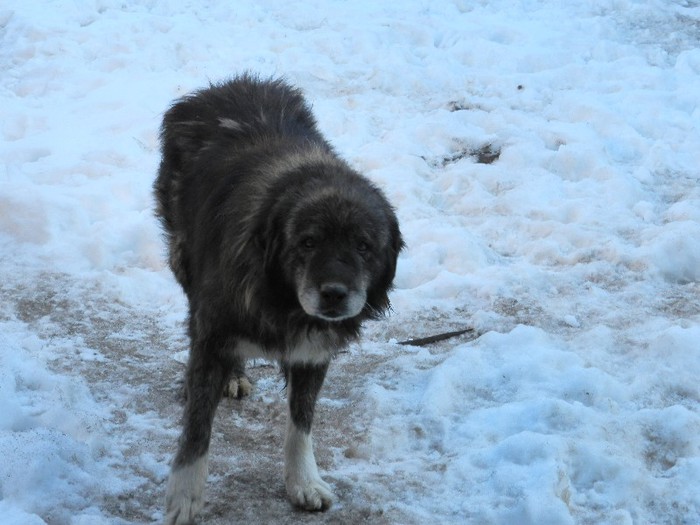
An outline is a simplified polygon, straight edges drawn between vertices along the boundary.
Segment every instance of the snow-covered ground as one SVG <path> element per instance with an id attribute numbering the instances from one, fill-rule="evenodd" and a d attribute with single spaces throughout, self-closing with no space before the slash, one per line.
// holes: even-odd
<path id="1" fill-rule="evenodd" d="M 158 164 L 158 121 L 172 98 L 244 70 L 285 77 L 306 91 L 326 135 L 349 161 L 383 187 L 396 207 L 409 248 L 400 258 L 392 317 L 368 325 L 362 342 L 337 359 L 322 395 L 315 432 L 320 467 L 338 495 L 335 507 L 323 515 L 305 515 L 286 504 L 281 476 L 284 393 L 274 368 L 258 362 L 252 369 L 256 392 L 244 402 L 224 400 L 217 415 L 205 523 L 245 521 L 253 523 L 700 524 L 700 2 L 692 0 L 558 0 L 256 1 L 2 0 L 0 14 L 0 524 L 117 525 L 160 521 L 165 477 L 178 433 L 180 358 L 184 348 L 185 300 L 164 264 L 164 246 L 152 210 L 151 184 Z M 421 348 L 395 344 L 399 340 L 470 327 L 477 333 Z"/>

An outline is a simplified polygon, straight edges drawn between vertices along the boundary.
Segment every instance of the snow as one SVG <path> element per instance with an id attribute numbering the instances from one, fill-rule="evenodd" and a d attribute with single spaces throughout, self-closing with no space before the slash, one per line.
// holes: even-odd
<path id="1" fill-rule="evenodd" d="M 319 403 L 316 446 L 322 472 L 338 494 L 335 507 L 311 522 L 538 524 L 700 523 L 700 98 L 700 3 L 677 0 L 575 2 L 502 0 L 381 3 L 313 0 L 296 5 L 267 1 L 128 2 L 109 0 L 35 2 L 4 0 L 0 10 L 0 522 L 13 525 L 150 523 L 162 520 L 163 489 L 178 430 L 177 382 L 182 373 L 185 302 L 166 266 L 161 232 L 152 212 L 151 184 L 158 164 L 158 120 L 174 97 L 245 70 L 283 76 L 306 91 L 323 131 L 343 156 L 381 186 L 395 205 L 408 246 L 400 258 L 391 317 L 368 325 L 362 343 L 337 359 Z M 256 362 L 254 396 L 239 404 L 222 404 L 215 431 L 205 522 L 231 523 L 244 511 L 265 523 L 301 518 L 284 501 L 280 455 L 236 453 L 249 442 L 231 437 L 245 431 L 270 444 L 283 432 L 284 394 L 273 368 Z M 398 345 L 396 341 L 470 327 L 479 333 L 421 348 Z"/>

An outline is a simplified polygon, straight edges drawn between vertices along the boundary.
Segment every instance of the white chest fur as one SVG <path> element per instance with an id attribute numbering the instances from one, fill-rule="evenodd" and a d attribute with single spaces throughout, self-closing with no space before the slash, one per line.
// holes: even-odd
<path id="1" fill-rule="evenodd" d="M 236 353 L 245 359 L 261 358 L 274 359 L 281 359 L 291 364 L 321 364 L 329 362 L 336 350 L 336 344 L 334 344 L 333 337 L 326 333 L 312 332 L 299 337 L 295 344 L 284 350 L 267 350 L 256 343 L 246 339 L 239 339 L 236 346 Z"/>

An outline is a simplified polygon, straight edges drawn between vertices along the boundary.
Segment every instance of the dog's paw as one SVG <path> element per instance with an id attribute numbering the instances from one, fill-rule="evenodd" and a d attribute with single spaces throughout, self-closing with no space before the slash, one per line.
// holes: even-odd
<path id="1" fill-rule="evenodd" d="M 236 377 L 232 377 L 226 385 L 225 384 L 223 395 L 227 397 L 238 399 L 249 396 L 252 391 L 252 384 L 246 375 Z"/>
<path id="2" fill-rule="evenodd" d="M 319 477 L 307 480 L 287 479 L 287 491 L 290 501 L 295 505 L 306 510 L 315 511 L 324 511 L 329 509 L 333 503 L 333 494 L 330 486 Z"/>
<path id="3" fill-rule="evenodd" d="M 172 501 L 168 501 L 166 509 L 166 515 L 164 521 L 164 525 L 195 525 L 195 519 L 203 505 L 203 500 L 190 497 L 183 497 Z"/>
<path id="4" fill-rule="evenodd" d="M 203 495 L 205 482 L 207 475 L 207 459 L 206 454 L 190 465 L 174 469 L 169 477 L 166 498 L 166 514 L 163 525 L 194 525 L 196 516 L 202 508 L 204 503 Z"/>

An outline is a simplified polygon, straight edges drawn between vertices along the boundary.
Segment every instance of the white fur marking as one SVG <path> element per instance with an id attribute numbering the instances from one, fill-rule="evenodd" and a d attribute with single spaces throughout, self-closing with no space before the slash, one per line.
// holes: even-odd
<path id="1" fill-rule="evenodd" d="M 224 128 L 229 129 L 236 131 L 240 131 L 244 128 L 240 123 L 232 119 L 228 118 L 219 118 L 219 122 L 220 126 Z"/>
<path id="2" fill-rule="evenodd" d="M 168 483 L 166 497 L 166 513 L 164 525 L 184 525 L 194 523 L 195 518 L 203 506 L 203 496 L 208 470 L 208 454 L 205 454 L 192 464 L 172 469 Z"/>
<path id="3" fill-rule="evenodd" d="M 287 428 L 287 434 L 285 442 L 285 481 L 288 497 L 293 504 L 308 510 L 326 510 L 333 504 L 333 494 L 329 485 L 323 481 L 319 474 L 314 455 L 311 435 L 297 429 L 289 416 Z"/>
<path id="4" fill-rule="evenodd" d="M 318 364 L 323 364 L 328 363 L 333 354 L 331 342 L 324 335 L 317 332 L 312 332 L 307 335 L 300 338 L 295 346 L 288 351 L 287 360 L 291 363 Z"/>
<path id="5" fill-rule="evenodd" d="M 333 354 L 333 348 L 337 348 L 333 343 L 333 338 L 329 339 L 329 334 L 314 332 L 300 336 L 295 345 L 287 350 L 284 359 L 290 363 L 319 364 L 324 364 L 329 362 Z M 236 353 L 244 359 L 251 359 L 260 358 L 269 359 L 276 354 L 273 352 L 266 352 L 257 344 L 247 339 L 242 338 L 237 340 Z M 253 390 L 251 385 L 248 390 Z M 245 388 L 247 385 L 241 385 Z"/>

